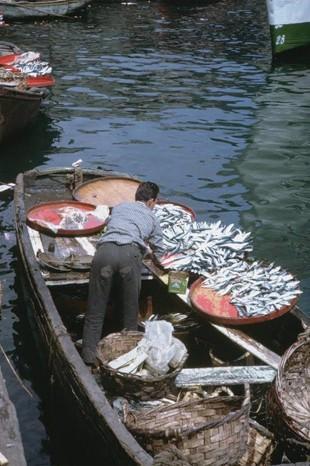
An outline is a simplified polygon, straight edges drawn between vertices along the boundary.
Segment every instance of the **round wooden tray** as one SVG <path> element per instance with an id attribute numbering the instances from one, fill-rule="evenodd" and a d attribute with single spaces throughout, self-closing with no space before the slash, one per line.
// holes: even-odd
<path id="1" fill-rule="evenodd" d="M 58 236 L 71 236 L 88 235 L 96 233 L 103 229 L 106 221 L 91 214 L 96 209 L 93 205 L 76 201 L 65 201 L 49 202 L 40 204 L 29 209 L 27 213 L 27 224 L 33 228 L 51 235 Z M 62 219 L 61 209 L 62 209 L 67 207 L 72 207 L 84 214 L 88 214 L 87 222 L 84 224 L 82 229 L 69 229 L 57 228 Z M 55 230 L 51 227 L 49 227 L 48 222 L 55 226 Z"/>
<path id="2" fill-rule="evenodd" d="M 131 202 L 135 200 L 135 193 L 141 181 L 133 178 L 114 176 L 108 176 L 106 177 L 99 178 L 80 184 L 73 192 L 73 196 L 76 200 L 89 203 L 96 206 L 102 204 L 112 207 L 122 202 Z"/>
<path id="3" fill-rule="evenodd" d="M 283 307 L 279 310 L 273 311 L 266 315 L 261 315 L 250 317 L 239 317 L 237 308 L 230 302 L 230 296 L 228 295 L 221 296 L 214 290 L 202 286 L 205 277 L 200 277 L 191 285 L 189 294 L 190 300 L 194 308 L 198 311 L 200 315 L 214 322 L 219 324 L 236 326 L 260 323 L 275 319 L 288 312 L 296 305 L 297 299 L 292 300 L 291 304 Z"/>

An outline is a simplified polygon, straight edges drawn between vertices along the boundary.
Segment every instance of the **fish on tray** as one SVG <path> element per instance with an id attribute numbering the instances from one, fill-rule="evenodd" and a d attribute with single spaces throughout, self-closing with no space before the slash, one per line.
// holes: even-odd
<path id="1" fill-rule="evenodd" d="M 191 215 L 186 211 L 179 207 L 172 204 L 168 204 L 164 206 L 156 206 L 155 210 L 155 214 L 159 220 L 163 233 L 163 240 L 168 253 L 161 262 L 162 266 L 167 269 L 182 270 L 198 274 L 202 274 L 206 270 L 214 270 L 225 265 L 225 264 L 233 259 L 238 258 L 243 259 L 252 249 L 250 234 L 237 229 L 233 224 L 226 226 L 219 221 L 215 223 L 201 222 L 192 221 Z"/>
<path id="2" fill-rule="evenodd" d="M 295 279 L 293 275 L 278 266 L 276 267 L 273 263 L 266 265 L 261 262 L 257 261 L 250 263 L 243 261 L 237 261 L 212 272 L 204 272 L 205 279 L 202 286 L 215 290 L 219 295 L 231 295 L 231 303 L 235 305 L 239 313 L 240 317 L 250 317 L 260 315 L 266 315 L 283 307 L 291 304 L 292 300 L 296 298 L 302 292 L 299 288 L 299 281 Z"/>

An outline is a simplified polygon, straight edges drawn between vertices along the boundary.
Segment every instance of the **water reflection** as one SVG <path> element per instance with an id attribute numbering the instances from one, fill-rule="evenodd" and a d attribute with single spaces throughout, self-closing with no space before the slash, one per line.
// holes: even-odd
<path id="1" fill-rule="evenodd" d="M 53 120 L 48 116 L 47 109 L 43 107 L 34 122 L 17 135 L 1 145 L 1 177 L 0 181 L 13 182 L 18 173 L 46 163 L 49 155 L 57 145 L 59 141 L 61 130 Z M 2 194 L 2 199 L 5 197 Z"/>
<path id="2" fill-rule="evenodd" d="M 310 254 L 308 233 L 310 225 L 309 211 L 310 203 L 309 147 L 310 141 L 310 70 L 302 67 L 277 67 L 268 76 L 265 86 L 256 98 L 257 108 L 256 116 L 257 120 L 246 150 L 235 166 L 242 179 L 242 183 L 247 189 L 245 196 L 251 208 L 242 213 L 242 222 L 246 228 L 255 230 L 255 247 L 260 256 L 272 260 L 276 260 L 296 274 L 303 282 L 304 294 L 300 301 L 305 312 L 309 312 L 310 295 L 309 266 Z"/>

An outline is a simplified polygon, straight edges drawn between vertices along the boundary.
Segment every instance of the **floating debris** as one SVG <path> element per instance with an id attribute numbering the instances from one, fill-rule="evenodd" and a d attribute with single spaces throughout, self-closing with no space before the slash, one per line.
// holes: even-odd
<path id="1" fill-rule="evenodd" d="M 295 279 L 293 275 L 273 263 L 266 265 L 258 261 L 251 263 L 245 261 L 237 260 L 235 262 L 210 273 L 204 273 L 205 279 L 202 286 L 213 289 L 221 295 L 229 294 L 231 297 L 231 303 L 235 305 L 238 310 L 240 317 L 249 317 L 259 315 L 266 315 L 283 307 L 291 304 L 292 300 L 302 293 L 299 287 L 299 281 Z"/>

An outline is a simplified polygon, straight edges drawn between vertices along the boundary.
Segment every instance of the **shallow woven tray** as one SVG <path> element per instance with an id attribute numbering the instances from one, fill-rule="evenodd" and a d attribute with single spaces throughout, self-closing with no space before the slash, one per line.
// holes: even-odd
<path id="1" fill-rule="evenodd" d="M 154 455 L 164 450 L 169 446 L 173 445 L 180 450 L 192 466 L 221 466 L 234 464 L 246 453 L 249 428 L 249 412 L 250 404 L 248 394 L 246 397 L 234 396 L 223 396 L 175 403 L 169 406 L 164 406 L 145 412 L 128 412 L 124 422 L 127 427 L 148 452 Z"/>
<path id="2" fill-rule="evenodd" d="M 114 395 L 119 395 L 131 398 L 142 400 L 158 399 L 166 396 L 174 390 L 175 386 L 174 382 L 177 375 L 182 369 L 187 358 L 186 354 L 178 367 L 167 374 L 160 376 L 150 378 L 146 378 L 133 374 L 126 374 L 112 368 L 107 363 L 133 349 L 145 334 L 143 332 L 129 331 L 118 332 L 111 334 L 101 340 L 97 347 L 97 357 L 99 361 L 102 382 L 106 390 L 110 391 Z"/>

